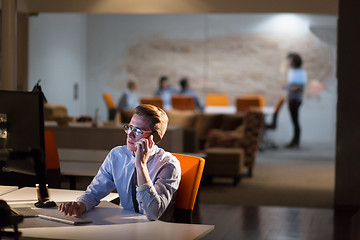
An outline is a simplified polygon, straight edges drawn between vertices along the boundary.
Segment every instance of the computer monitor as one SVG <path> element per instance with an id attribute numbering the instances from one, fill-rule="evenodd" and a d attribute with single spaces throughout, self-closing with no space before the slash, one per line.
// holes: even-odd
<path id="1" fill-rule="evenodd" d="M 46 187 L 46 169 L 45 152 L 43 102 L 43 96 L 42 92 L 3 91 L 0 91 L 0 166 L 2 170 L 36 175 L 37 181 L 40 187 L 40 194 L 42 198 L 48 198 L 48 193 Z"/>

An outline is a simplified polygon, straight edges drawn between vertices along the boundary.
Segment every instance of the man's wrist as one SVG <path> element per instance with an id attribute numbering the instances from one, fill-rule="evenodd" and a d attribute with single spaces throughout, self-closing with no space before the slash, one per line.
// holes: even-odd
<path id="1" fill-rule="evenodd" d="M 152 181 L 150 180 L 140 186 L 139 185 L 136 189 L 137 192 L 140 192 L 152 187 L 153 185 Z"/>
<path id="2" fill-rule="evenodd" d="M 87 212 L 87 206 L 84 202 L 80 201 L 78 201 L 78 204 L 81 210 L 81 213 L 83 213 Z"/>

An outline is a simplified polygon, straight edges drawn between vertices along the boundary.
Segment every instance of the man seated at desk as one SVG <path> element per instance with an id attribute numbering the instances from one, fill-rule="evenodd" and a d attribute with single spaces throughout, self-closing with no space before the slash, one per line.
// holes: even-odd
<path id="1" fill-rule="evenodd" d="M 124 126 L 124 129 L 127 134 L 127 145 L 114 147 L 108 154 L 98 172 L 84 193 L 74 202 L 64 203 L 59 206 L 59 210 L 68 215 L 77 217 L 99 204 L 100 200 L 116 188 L 119 195 L 121 205 L 125 209 L 145 214 L 149 220 L 155 220 L 160 218 L 168 221 L 172 220 L 174 208 L 175 193 L 179 186 L 181 175 L 180 163 L 172 154 L 163 150 L 156 145 L 161 139 L 167 130 L 168 118 L 165 112 L 161 109 L 152 105 L 146 104 L 141 104 L 135 108 L 135 112 L 129 124 Z"/>

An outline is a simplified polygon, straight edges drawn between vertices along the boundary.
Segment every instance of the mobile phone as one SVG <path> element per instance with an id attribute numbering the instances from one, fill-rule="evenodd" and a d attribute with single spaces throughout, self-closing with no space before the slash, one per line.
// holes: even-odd
<path id="1" fill-rule="evenodd" d="M 155 143 L 155 144 L 159 143 L 162 139 L 158 132 L 156 131 L 155 131 L 151 134 L 153 135 L 153 139 Z"/>

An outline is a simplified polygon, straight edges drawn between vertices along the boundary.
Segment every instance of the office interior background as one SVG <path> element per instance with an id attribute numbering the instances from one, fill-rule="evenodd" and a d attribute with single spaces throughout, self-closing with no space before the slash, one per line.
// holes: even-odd
<path id="1" fill-rule="evenodd" d="M 322 131 L 316 135 L 322 136 L 324 124 L 334 125 L 327 132 L 331 135 L 335 135 L 335 128 L 337 128 L 336 145 L 336 173 L 335 196 L 335 208 L 358 208 L 360 196 L 357 190 L 359 186 L 358 163 L 358 122 L 357 114 L 354 110 L 360 101 L 356 101 L 359 81 L 355 81 L 357 74 L 357 61 L 353 61 L 359 52 L 359 36 L 358 32 L 360 21 L 358 15 L 359 3 L 351 0 L 323 1 L 309 1 L 296 2 L 288 1 L 277 1 L 261 4 L 255 1 L 247 2 L 239 6 L 231 1 L 219 3 L 212 1 L 205 3 L 201 1 L 190 2 L 191 8 L 184 2 L 164 6 L 156 5 L 150 7 L 146 4 L 136 4 L 124 2 L 119 12 L 126 13 L 167 13 L 188 12 L 192 13 L 207 12 L 309 12 L 338 14 L 338 50 L 334 49 L 333 54 L 337 51 L 337 69 L 333 69 L 337 75 L 338 82 L 333 82 L 333 92 L 329 91 L 328 85 L 319 85 L 320 89 L 324 88 L 319 102 L 335 110 L 325 112 L 330 114 L 324 117 L 324 113 L 317 115 L 307 115 L 315 122 L 320 116 L 322 124 L 317 130 Z M 56 74 L 51 78 L 58 77 L 56 86 L 52 88 L 61 93 L 50 94 L 54 96 L 58 95 L 64 98 L 60 103 L 68 106 L 70 115 L 77 115 L 78 111 L 71 108 L 75 107 L 83 113 L 93 114 L 95 107 L 90 111 L 86 110 L 90 100 L 86 95 L 87 81 L 91 76 L 87 76 L 88 65 L 86 61 L 89 51 L 87 41 L 88 32 L 87 28 L 88 22 L 86 15 L 66 14 L 61 23 L 53 24 L 57 29 L 48 29 L 38 32 L 44 34 L 37 39 L 46 39 L 54 35 L 60 39 L 67 35 L 68 31 L 72 33 L 71 39 L 77 38 L 75 47 L 71 44 L 65 45 L 58 51 L 63 54 L 67 52 L 78 52 L 78 58 L 84 60 L 80 68 L 76 67 L 76 75 L 71 69 L 80 63 L 73 59 L 67 59 L 57 66 L 51 65 L 53 69 L 62 69 L 58 71 L 53 70 Z M 52 43 L 39 41 L 49 54 L 48 61 L 38 61 L 39 59 L 32 60 L 29 78 L 29 89 L 38 80 L 33 78 L 33 64 L 37 62 L 45 67 L 56 59 Z M 46 2 L 39 5 L 39 1 L 34 1 L 26 6 L 30 12 L 62 11 L 67 12 L 57 1 L 47 1 L 55 6 L 49 7 Z M 72 11 L 85 12 L 116 12 L 120 9 L 112 9 L 103 5 L 90 6 L 83 11 L 79 10 L 79 6 L 71 1 Z M 77 104 L 67 104 L 66 101 L 72 102 L 74 83 L 69 84 L 68 88 L 62 83 L 70 80 L 75 78 L 80 87 Z M 306 107 L 311 101 L 306 100 L 301 109 L 302 124 L 308 127 L 307 121 L 303 119 L 308 112 Z M 324 28 L 316 33 L 318 38 L 321 32 L 327 32 L 334 29 L 333 24 L 328 23 L 319 25 Z M 30 31 L 31 45 L 33 45 L 34 31 L 41 30 L 41 26 L 35 30 L 31 27 Z M 325 102 L 323 97 L 328 94 L 333 95 L 333 101 Z M 285 120 L 287 125 L 289 119 L 284 118 L 285 111 L 281 111 L 280 124 Z M 100 106 L 100 117 L 105 118 L 104 112 L 105 106 Z M 335 127 L 335 118 L 328 117 L 337 109 L 337 118 Z M 47 15 L 41 13 L 30 20 L 32 27 L 34 19 Z M 48 92 L 51 88 L 46 86 L 42 77 L 43 88 Z M 309 137 L 304 128 L 304 140 Z M 98 97 L 97 103 L 102 105 L 102 99 Z M 51 103 L 60 102 L 51 97 Z M 69 31 L 65 30 L 73 27 L 78 29 Z M 109 37 L 103 37 L 107 44 Z M 349 226 L 354 225 L 349 222 L 344 222 Z M 67 68 L 61 66 L 65 61 Z M 304 68 L 308 67 L 307 58 Z M 63 15 L 55 13 L 54 17 Z M 322 15 L 319 17 L 329 17 L 329 15 Z M 313 111 L 318 113 L 320 108 Z M 336 39 L 335 32 L 332 39 Z M 55 42 L 57 38 L 49 40 Z M 110 88 L 112 92 L 118 90 Z M 331 137 L 326 139 L 332 142 Z M 27 1 L 19 1 L 23 4 Z M 61 89 L 55 88 L 61 85 Z M 40 50 L 37 54 L 44 50 Z"/>
<path id="2" fill-rule="evenodd" d="M 309 77 L 304 102 L 301 108 L 300 116 L 303 129 L 302 142 L 309 144 L 315 143 L 329 145 L 335 149 L 337 87 L 336 72 L 337 15 L 303 14 L 166 14 L 156 15 L 114 14 L 41 13 L 30 17 L 29 34 L 29 91 L 40 78 L 42 87 L 50 104 L 62 104 L 66 106 L 70 116 L 88 115 L 94 116 L 95 110 L 99 108 L 99 121 L 107 120 L 107 110 L 101 95 L 105 92 L 111 92 L 116 102 L 125 89 L 128 75 L 133 73 L 140 82 L 139 96 L 152 96 L 158 85 L 158 80 L 161 75 L 167 75 L 174 86 L 178 87 L 178 82 L 181 77 L 188 77 L 192 87 L 204 101 L 206 93 L 224 93 L 229 95 L 231 104 L 235 103 L 235 97 L 247 94 L 260 94 L 265 96 L 267 105 L 274 105 L 279 97 L 287 95 L 284 89 L 286 82 L 286 56 L 288 52 L 295 51 L 301 54 Z M 278 121 L 279 127 L 272 133 L 272 138 L 279 143 L 286 143 L 291 137 L 292 128 L 287 108 L 281 110 Z"/>

